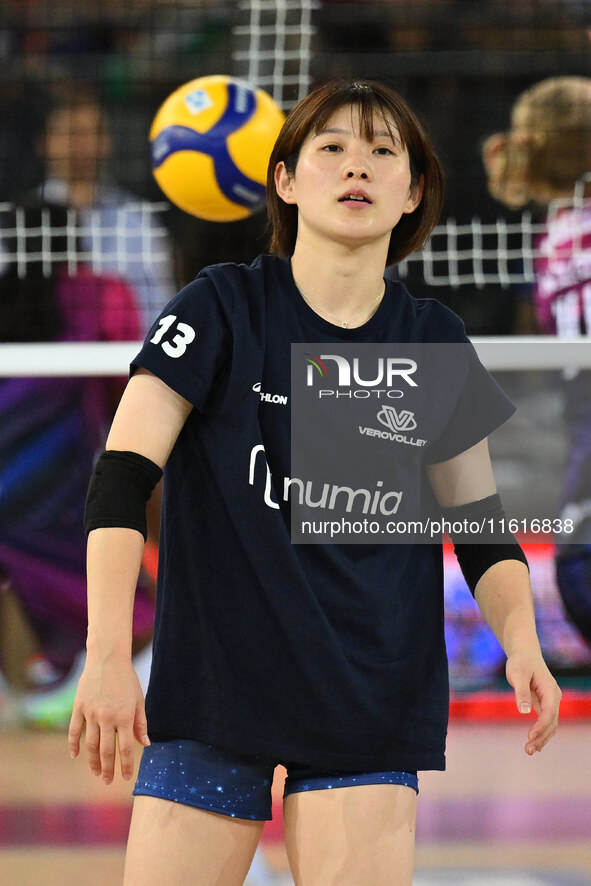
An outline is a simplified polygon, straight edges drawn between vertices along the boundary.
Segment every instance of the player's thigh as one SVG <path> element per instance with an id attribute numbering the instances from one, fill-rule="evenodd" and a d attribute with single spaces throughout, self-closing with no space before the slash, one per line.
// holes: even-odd
<path id="1" fill-rule="evenodd" d="M 357 886 L 361 883 L 370 883 L 374 886 L 411 886 L 414 857 L 416 806 L 416 791 L 403 785 L 379 784 L 300 792 L 287 796 L 284 803 L 285 837 L 289 860 L 296 886 Z"/>
<path id="2" fill-rule="evenodd" d="M 186 805 L 150 796 L 139 796 L 135 798 L 126 856 L 124 886 L 216 886 L 241 886 L 249 870 L 265 822 L 234 818 Z"/>

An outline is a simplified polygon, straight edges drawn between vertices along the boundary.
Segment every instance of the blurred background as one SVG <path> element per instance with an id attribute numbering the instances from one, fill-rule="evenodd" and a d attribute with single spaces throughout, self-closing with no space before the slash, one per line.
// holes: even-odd
<path id="1" fill-rule="evenodd" d="M 130 805 L 129 786 L 102 791 L 66 758 L 64 733 L 84 655 L 85 629 L 84 549 L 81 522 L 86 483 L 122 389 L 129 354 L 171 296 L 204 266 L 221 261 L 249 261 L 268 248 L 265 212 L 234 222 L 207 222 L 183 212 L 167 200 L 152 176 L 148 130 L 159 106 L 179 85 L 208 74 L 232 74 L 266 90 L 286 112 L 315 83 L 329 77 L 386 76 L 417 112 L 438 150 L 446 176 L 446 199 L 440 223 L 425 248 L 388 273 L 401 278 L 414 296 L 438 299 L 460 314 L 484 361 L 519 407 L 516 416 L 490 440 L 499 489 L 529 556 L 542 649 L 565 692 L 562 731 L 538 762 L 523 757 L 525 733 L 504 680 L 502 651 L 481 620 L 450 550 L 446 549 L 446 626 L 452 682 L 449 774 L 425 774 L 420 803 L 417 884 L 591 884 L 591 358 L 587 347 L 591 326 L 591 220 L 586 183 L 591 175 L 591 103 L 583 96 L 591 76 L 591 3 L 585 0 L 308 0 L 297 2 L 256 0 L 0 0 L 0 406 L 0 883 L 58 882 L 118 883 Z M 148 675 L 158 541 L 158 503 L 155 499 L 134 624 L 136 666 L 144 682 Z M 290 883 L 282 843 L 279 793 L 273 821 L 248 883 Z M 579 98 L 560 91 L 541 125 L 515 103 L 541 81 L 581 77 Z M 551 143 L 545 128 L 552 127 L 559 147 L 548 147 L 551 187 L 531 184 L 543 161 L 532 150 Z M 86 347 L 82 368 L 72 364 L 67 344 Z M 507 188 L 513 168 L 525 176 L 518 196 Z M 566 538 L 555 528 L 569 516 L 577 531 Z M 564 154 L 580 164 L 561 175 Z M 94 342 L 132 348 L 94 351 Z M 20 344 L 53 347 L 18 353 Z"/>

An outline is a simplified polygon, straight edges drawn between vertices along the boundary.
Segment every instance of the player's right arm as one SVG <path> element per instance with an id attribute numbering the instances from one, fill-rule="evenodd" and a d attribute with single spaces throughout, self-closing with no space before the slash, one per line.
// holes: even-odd
<path id="1" fill-rule="evenodd" d="M 118 745 L 123 778 L 131 778 L 134 767 L 134 739 L 145 745 L 149 744 L 143 695 L 131 661 L 133 607 L 145 539 L 137 529 L 102 526 L 89 532 L 87 553 L 88 627 L 86 664 L 80 680 L 72 714 L 68 740 L 71 756 L 79 755 L 82 731 L 86 730 L 85 744 L 90 770 L 109 784 L 113 779 Z M 163 468 L 178 436 L 192 408 L 190 404 L 152 374 L 140 369 L 129 381 L 114 419 L 106 444 L 106 450 L 138 453 Z"/>

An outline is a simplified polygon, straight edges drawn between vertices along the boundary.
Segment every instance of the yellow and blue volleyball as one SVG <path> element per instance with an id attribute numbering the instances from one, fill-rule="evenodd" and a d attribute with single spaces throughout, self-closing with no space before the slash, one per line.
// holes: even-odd
<path id="1" fill-rule="evenodd" d="M 213 75 L 199 78 L 182 85 L 166 99 L 155 116 L 149 133 L 153 174 L 165 196 L 180 209 L 207 221 L 228 222 L 245 218 L 263 208 L 266 200 L 265 186 L 268 162 L 276 139 L 284 121 L 283 111 L 266 92 L 244 81 L 224 75 Z"/>

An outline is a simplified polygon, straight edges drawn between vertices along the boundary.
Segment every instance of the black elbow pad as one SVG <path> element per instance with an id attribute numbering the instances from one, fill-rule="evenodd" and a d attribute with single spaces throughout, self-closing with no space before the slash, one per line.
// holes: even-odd
<path id="1" fill-rule="evenodd" d="M 87 535 L 92 529 L 118 527 L 136 529 L 147 539 L 146 504 L 162 475 L 162 469 L 149 459 L 135 452 L 127 451 L 106 450 L 99 458 L 89 484 L 86 501 L 84 524 Z"/>
<path id="2" fill-rule="evenodd" d="M 517 560 L 528 565 L 524 551 L 514 535 L 509 529 L 505 512 L 498 494 L 494 494 L 483 499 L 453 508 L 444 509 L 442 513 L 444 520 L 451 528 L 449 534 L 454 544 L 454 552 L 472 595 L 480 578 L 492 565 L 503 560 Z M 468 530 L 477 527 L 475 533 Z"/>

